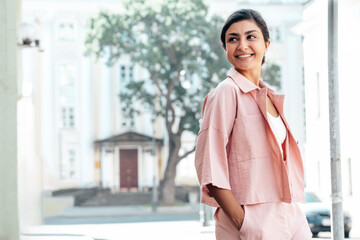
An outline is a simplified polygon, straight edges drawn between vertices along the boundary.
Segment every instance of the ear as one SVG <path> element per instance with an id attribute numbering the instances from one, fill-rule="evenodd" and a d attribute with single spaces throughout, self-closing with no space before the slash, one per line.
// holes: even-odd
<path id="1" fill-rule="evenodd" d="M 265 52 L 266 52 L 270 44 L 270 39 L 266 42 L 265 43 Z"/>
<path id="2" fill-rule="evenodd" d="M 226 52 L 226 47 L 223 43 L 222 46 L 222 47 Z"/>

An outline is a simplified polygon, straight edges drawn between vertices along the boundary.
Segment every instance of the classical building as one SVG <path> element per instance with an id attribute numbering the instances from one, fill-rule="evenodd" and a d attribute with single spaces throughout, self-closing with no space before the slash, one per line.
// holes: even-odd
<path id="1" fill-rule="evenodd" d="M 160 120 L 156 119 L 155 124 L 158 130 L 154 129 L 150 117 L 146 114 L 142 114 L 140 118 L 133 119 L 125 118 L 121 115 L 121 109 L 118 95 L 126 82 L 141 78 L 146 78 L 146 73 L 137 64 L 132 62 L 125 56 L 112 66 L 108 66 L 105 58 L 96 61 L 91 57 L 84 56 L 85 51 L 84 42 L 89 18 L 98 14 L 100 9 L 121 9 L 119 1 L 94 1 L 90 3 L 82 0 L 63 3 L 63 1 L 41 1 L 25 0 L 23 4 L 23 21 L 35 22 L 41 31 L 41 46 L 44 50 L 36 62 L 33 53 L 24 54 L 23 61 L 28 67 L 24 69 L 23 80 L 23 87 L 27 88 L 30 96 L 36 93 L 40 98 L 40 108 L 41 136 L 40 141 L 43 164 L 44 184 L 45 190 L 52 190 L 62 188 L 101 185 L 119 190 L 121 185 L 119 166 L 123 165 L 120 158 L 126 149 L 137 152 L 129 155 L 134 165 L 130 166 L 131 170 L 136 173 L 137 178 L 133 187 L 139 188 L 152 186 L 154 172 L 158 176 L 155 166 L 162 166 L 162 136 Z M 159 163 L 154 164 L 154 158 L 152 154 L 152 138 L 157 138 L 155 142 Z M 119 135 L 123 136 L 121 141 L 114 141 Z M 33 89 L 37 82 L 41 82 L 37 89 Z M 142 139 L 134 141 L 133 135 Z"/>

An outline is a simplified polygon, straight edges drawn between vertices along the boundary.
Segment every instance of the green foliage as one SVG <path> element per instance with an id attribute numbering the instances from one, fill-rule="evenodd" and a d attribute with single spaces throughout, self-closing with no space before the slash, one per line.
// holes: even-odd
<path id="1" fill-rule="evenodd" d="M 86 40 L 87 53 L 93 53 L 97 57 L 107 57 L 109 65 L 113 64 L 124 54 L 130 56 L 132 62 L 139 64 L 149 72 L 150 79 L 138 79 L 127 84 L 126 89 L 120 95 L 122 107 L 127 115 L 131 115 L 139 112 L 134 103 L 141 101 L 152 114 L 164 116 L 169 134 L 181 135 L 184 130 L 190 131 L 196 134 L 199 129 L 199 120 L 201 116 L 202 102 L 205 96 L 218 82 L 226 77 L 226 72 L 229 67 L 224 51 L 220 46 L 219 34 L 224 20 L 216 16 L 209 18 L 207 14 L 207 7 L 202 0 L 168 0 L 148 1 L 142 0 L 138 1 L 124 0 L 124 11 L 120 14 L 102 12 L 96 17 L 90 19 L 89 30 Z M 186 87 L 184 82 L 190 83 L 190 88 Z M 172 131 L 177 128 L 177 132 Z"/>
<path id="2" fill-rule="evenodd" d="M 269 62 L 271 63 L 266 63 L 266 65 L 264 69 L 262 71 L 262 75 L 263 81 L 278 89 L 281 89 L 281 71 L 280 66 L 273 62 Z"/>

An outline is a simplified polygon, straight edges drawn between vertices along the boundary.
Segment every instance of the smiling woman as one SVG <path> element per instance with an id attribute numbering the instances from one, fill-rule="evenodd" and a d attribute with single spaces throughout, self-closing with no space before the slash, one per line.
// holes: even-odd
<path id="1" fill-rule="evenodd" d="M 276 93 L 260 80 L 262 64 L 265 60 L 264 55 L 270 44 L 269 31 L 265 22 L 258 12 L 248 9 L 242 9 L 229 16 L 224 25 L 220 37 L 228 60 L 233 66 L 228 73 L 228 78 L 223 81 L 205 97 L 203 108 L 203 122 L 198 135 L 195 158 L 195 163 L 202 192 L 202 203 L 217 207 L 214 217 L 216 221 L 216 238 L 225 240 L 246 239 L 257 239 L 306 240 L 311 239 L 311 234 L 306 217 L 296 202 L 305 202 L 303 168 L 300 151 L 284 116 L 283 107 L 284 96 Z"/>
<path id="2" fill-rule="evenodd" d="M 224 48 L 226 51 L 227 57 L 229 61 L 234 67 L 235 69 L 248 79 L 253 81 L 256 85 L 256 79 L 260 79 L 260 71 L 256 70 L 261 69 L 262 61 L 270 43 L 270 40 L 265 41 L 260 29 L 255 22 L 248 20 L 243 20 L 235 23 L 231 25 L 225 34 L 225 41 Z"/>
<path id="3" fill-rule="evenodd" d="M 221 33 L 221 39 L 222 45 L 226 52 L 229 61 L 237 71 L 241 72 L 246 78 L 246 73 L 250 68 L 257 74 L 261 73 L 261 66 L 265 61 L 265 57 L 264 55 L 270 44 L 270 40 L 269 31 L 266 23 L 258 12 L 251 10 L 243 10 L 235 12 L 229 17 L 225 23 Z M 243 61 L 238 63 L 234 60 L 240 59 L 247 59 L 251 58 L 253 65 L 249 67 L 249 61 Z M 254 76 L 254 79 L 259 79 L 261 76 Z M 239 64 L 244 63 L 246 64 Z"/>

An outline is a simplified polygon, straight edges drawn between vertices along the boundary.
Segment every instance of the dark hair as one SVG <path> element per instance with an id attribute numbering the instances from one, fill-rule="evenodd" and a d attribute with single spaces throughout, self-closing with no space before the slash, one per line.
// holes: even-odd
<path id="1" fill-rule="evenodd" d="M 225 34 L 226 32 L 233 23 L 238 22 L 244 20 L 250 20 L 254 21 L 259 28 L 260 28 L 264 38 L 265 43 L 269 40 L 270 36 L 269 31 L 267 25 L 265 21 L 262 17 L 260 13 L 254 10 L 250 9 L 240 9 L 229 16 L 225 22 L 223 28 L 222 27 L 220 38 L 224 48 L 226 49 Z M 265 57 L 264 55 L 262 62 L 262 65 L 265 61 Z"/>

